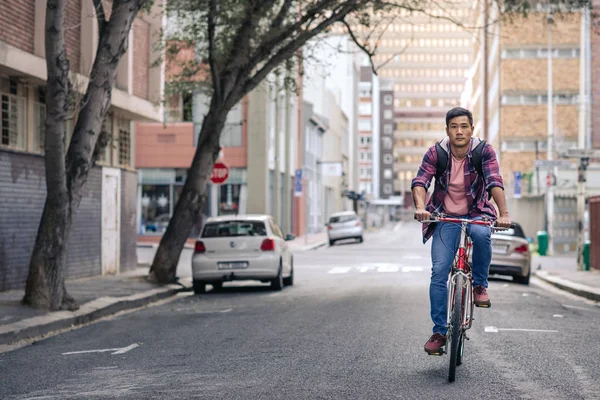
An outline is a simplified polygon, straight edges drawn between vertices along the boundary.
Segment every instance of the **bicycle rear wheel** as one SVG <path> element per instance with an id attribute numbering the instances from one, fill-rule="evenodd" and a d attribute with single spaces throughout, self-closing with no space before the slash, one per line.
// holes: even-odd
<path id="1" fill-rule="evenodd" d="M 462 302 L 464 278 L 460 273 L 456 278 L 456 283 L 454 287 L 453 304 L 448 305 L 452 307 L 450 332 L 451 330 L 450 356 L 449 373 L 448 378 L 449 382 L 455 382 L 456 367 L 461 349 L 462 334 L 463 300 Z"/>

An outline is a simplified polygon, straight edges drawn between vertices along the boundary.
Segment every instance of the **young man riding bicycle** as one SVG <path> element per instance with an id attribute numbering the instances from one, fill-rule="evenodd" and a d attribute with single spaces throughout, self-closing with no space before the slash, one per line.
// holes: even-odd
<path id="1" fill-rule="evenodd" d="M 448 137 L 429 149 L 426 153 L 416 176 L 412 181 L 411 188 L 416 209 L 414 217 L 420 221 L 430 220 L 432 212 L 442 212 L 447 215 L 463 218 L 496 220 L 496 226 L 508 228 L 511 223 L 507 207 L 503 184 L 495 151 L 491 145 L 477 138 L 473 138 L 473 118 L 471 112 L 463 108 L 457 107 L 447 112 L 446 119 L 446 132 Z M 423 224 L 423 243 L 433 236 L 431 249 L 432 271 L 430 286 L 430 295 L 431 317 L 434 324 L 433 334 L 424 346 L 426 353 L 438 354 L 446 343 L 447 325 L 447 280 L 458 246 L 461 226 L 453 223 Z M 491 239 L 491 229 L 487 226 L 469 225 L 468 233 L 473 243 L 472 272 L 476 307 L 490 307 L 491 303 L 487 293 L 489 266 L 492 258 Z M 426 197 L 431 181 L 436 176 L 434 190 L 426 206 Z M 498 206 L 498 212 L 490 200 L 490 196 Z M 447 160 L 445 165 L 440 166 L 440 160 Z"/>

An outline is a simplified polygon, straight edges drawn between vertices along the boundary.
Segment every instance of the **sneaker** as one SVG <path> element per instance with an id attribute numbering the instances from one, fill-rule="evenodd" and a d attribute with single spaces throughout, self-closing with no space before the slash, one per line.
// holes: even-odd
<path id="1" fill-rule="evenodd" d="M 424 349 L 428 354 L 437 354 L 441 352 L 446 343 L 446 336 L 439 333 L 434 333 L 430 338 L 425 344 Z"/>
<path id="2" fill-rule="evenodd" d="M 481 307 L 488 308 L 491 306 L 491 303 L 485 287 L 481 286 L 476 286 L 474 289 L 474 302 L 477 307 Z"/>

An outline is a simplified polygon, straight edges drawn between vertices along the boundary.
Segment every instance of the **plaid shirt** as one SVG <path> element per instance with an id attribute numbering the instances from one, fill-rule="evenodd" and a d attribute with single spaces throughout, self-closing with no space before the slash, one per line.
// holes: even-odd
<path id="1" fill-rule="evenodd" d="M 497 219 L 497 212 L 487 193 L 494 187 L 504 188 L 495 151 L 491 145 L 486 143 L 482 151 L 482 162 L 483 180 L 479 175 L 472 161 L 472 150 L 481 139 L 471 138 L 471 147 L 467 155 L 468 163 L 464 163 L 465 183 L 465 194 L 470 205 L 469 215 L 473 218 L 485 216 L 493 220 Z M 412 181 L 411 190 L 417 186 L 421 186 L 428 190 L 432 179 L 436 173 L 437 152 L 436 147 L 432 146 L 427 151 L 419 168 L 417 175 Z M 449 155 L 447 168 L 439 180 L 435 182 L 434 190 L 426 206 L 427 212 L 443 212 L 444 198 L 448 190 L 448 184 L 450 177 L 452 159 Z M 423 224 L 423 240 L 424 244 L 432 235 L 436 224 Z M 448 139 L 444 139 L 441 144 L 450 153 Z"/>

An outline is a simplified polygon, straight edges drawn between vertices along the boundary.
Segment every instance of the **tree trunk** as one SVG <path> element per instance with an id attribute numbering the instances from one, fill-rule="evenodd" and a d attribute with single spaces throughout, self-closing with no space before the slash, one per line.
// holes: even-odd
<path id="1" fill-rule="evenodd" d="M 226 116 L 228 111 L 219 106 L 213 97 L 210 110 L 203 122 L 199 136 L 198 145 L 181 194 L 177 203 L 172 217 L 166 231 L 161 239 L 150 270 L 149 279 L 163 284 L 176 282 L 176 273 L 178 261 L 187 239 L 198 218 L 207 198 L 206 187 L 220 150 L 219 141 L 220 135 L 224 125 Z"/>
<path id="2" fill-rule="evenodd" d="M 79 308 L 74 299 L 67 294 L 65 280 L 67 246 L 73 221 L 81 200 L 88 173 L 98 155 L 94 153 L 102 124 L 111 102 L 111 94 L 120 58 L 126 52 L 128 43 L 127 39 L 133 22 L 140 9 L 149 0 L 114 0 L 111 18 L 103 27 L 100 35 L 97 52 L 86 91 L 66 157 L 64 148 L 65 120 L 69 107 L 67 99 L 72 86 L 68 77 L 69 67 L 64 44 L 64 21 L 66 0 L 47 0 L 45 41 L 46 51 L 46 64 L 48 73 L 45 160 L 47 196 L 32 255 L 23 303 L 34 307 L 54 310 Z"/>

